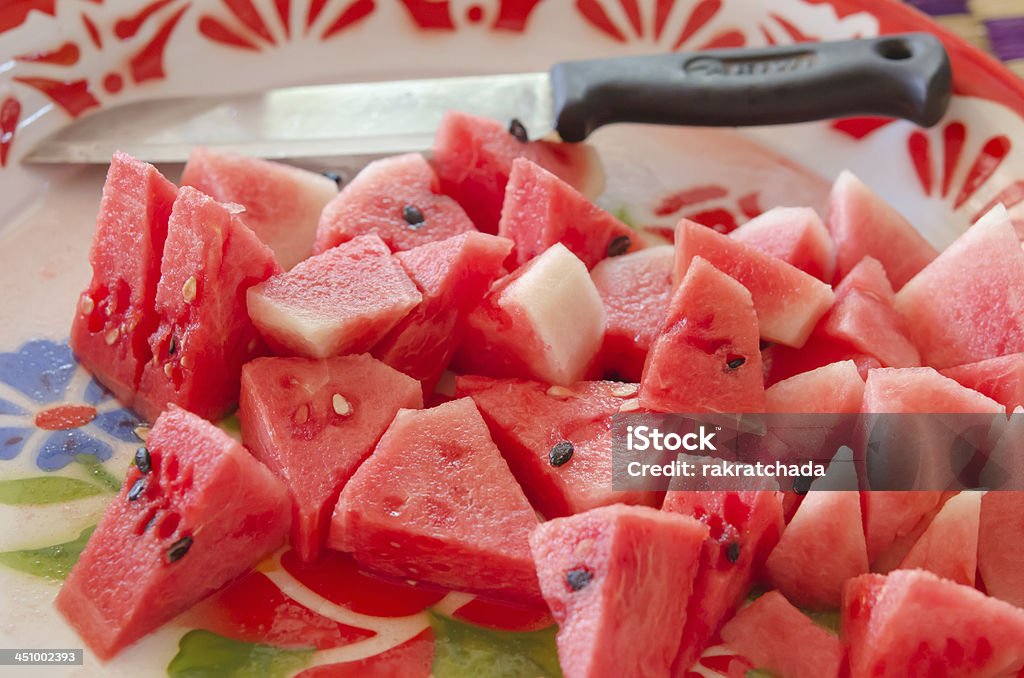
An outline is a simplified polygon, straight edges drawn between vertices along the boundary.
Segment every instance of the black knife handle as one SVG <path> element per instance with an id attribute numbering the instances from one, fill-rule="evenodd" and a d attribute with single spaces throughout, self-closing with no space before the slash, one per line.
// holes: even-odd
<path id="1" fill-rule="evenodd" d="M 932 126 L 943 116 L 951 97 L 951 65 L 940 40 L 925 32 L 846 41 L 810 43 L 762 48 L 721 49 L 698 52 L 556 63 L 551 72 L 554 116 L 557 130 L 564 141 L 580 142 L 601 125 L 623 122 L 700 126 L 744 126 L 792 123 L 855 115 L 875 115 L 908 119 L 922 126 Z"/>

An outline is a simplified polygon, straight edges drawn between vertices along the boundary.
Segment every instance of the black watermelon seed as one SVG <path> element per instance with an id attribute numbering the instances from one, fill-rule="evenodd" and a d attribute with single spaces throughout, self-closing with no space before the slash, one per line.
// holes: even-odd
<path id="1" fill-rule="evenodd" d="M 793 480 L 793 491 L 799 495 L 806 495 L 810 488 L 812 480 L 809 476 L 799 476 Z"/>
<path id="2" fill-rule="evenodd" d="M 726 552 L 726 556 L 730 563 L 734 564 L 737 563 L 740 557 L 740 544 L 737 542 L 733 542 L 728 545 Z"/>
<path id="3" fill-rule="evenodd" d="M 186 536 L 173 543 L 167 551 L 166 556 L 169 563 L 175 562 L 185 556 L 189 550 L 193 542 L 193 538 L 190 536 Z"/>
<path id="4" fill-rule="evenodd" d="M 402 216 L 409 226 L 414 230 L 422 227 L 425 221 L 425 217 L 420 209 L 413 205 L 404 205 L 402 212 Z"/>
<path id="5" fill-rule="evenodd" d="M 172 336 L 169 341 L 168 350 L 168 355 L 174 355 L 177 349 L 177 343 L 176 339 Z"/>
<path id="6" fill-rule="evenodd" d="M 343 181 L 341 175 L 335 172 L 331 171 L 326 171 L 321 173 L 325 177 L 335 182 L 338 187 L 341 188 Z"/>
<path id="7" fill-rule="evenodd" d="M 566 581 L 571 591 L 576 592 L 584 588 L 590 583 L 593 578 L 593 574 L 587 569 L 582 567 L 569 570 L 566 574 Z"/>
<path id="8" fill-rule="evenodd" d="M 738 369 L 740 367 L 746 362 L 746 358 L 740 356 L 729 359 L 726 364 L 729 369 L 732 370 Z"/>
<path id="9" fill-rule="evenodd" d="M 147 485 L 147 480 L 144 478 L 140 478 L 133 484 L 128 493 L 127 497 L 129 501 L 134 501 L 138 500 L 146 489 Z"/>
<path id="10" fill-rule="evenodd" d="M 629 236 L 621 235 L 612 239 L 607 248 L 607 257 L 615 257 L 625 254 L 629 249 L 631 245 L 631 240 Z"/>
<path id="11" fill-rule="evenodd" d="M 516 140 L 522 143 L 527 143 L 529 140 L 528 133 L 522 122 L 517 118 L 512 118 L 509 125 L 508 131 Z"/>
<path id="12" fill-rule="evenodd" d="M 565 441 L 561 441 L 553 446 L 549 453 L 549 461 L 551 466 L 555 467 L 559 467 L 565 464 L 572 458 L 574 451 L 574 447 L 571 442 Z"/>
<path id="13" fill-rule="evenodd" d="M 141 446 L 136 451 L 134 457 L 134 463 L 141 473 L 146 474 L 150 473 L 152 468 L 151 457 L 147 447 Z"/>

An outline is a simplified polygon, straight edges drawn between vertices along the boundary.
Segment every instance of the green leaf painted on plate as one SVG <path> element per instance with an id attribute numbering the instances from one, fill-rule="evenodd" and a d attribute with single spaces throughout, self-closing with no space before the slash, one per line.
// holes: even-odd
<path id="1" fill-rule="evenodd" d="M 431 612 L 430 621 L 435 637 L 435 653 L 432 670 L 434 678 L 474 678 L 478 676 L 487 676 L 495 678 L 536 678 L 540 676 L 557 678 L 561 676 L 555 642 L 556 627 L 530 632 L 511 632 L 488 629 L 465 623 L 452 618 Z"/>
<path id="2" fill-rule="evenodd" d="M 779 678 L 776 674 L 770 671 L 763 669 L 751 669 L 745 674 L 745 678 Z"/>
<path id="3" fill-rule="evenodd" d="M 637 229 L 637 225 L 628 208 L 626 205 L 621 205 L 613 211 L 613 216 L 631 228 L 635 230 Z"/>
<path id="4" fill-rule="evenodd" d="M 803 612 L 818 625 L 834 634 L 838 635 L 840 631 L 840 612 L 837 610 L 825 611 L 821 612 L 804 610 Z"/>
<path id="5" fill-rule="evenodd" d="M 288 650 L 272 646 L 233 640 L 205 630 L 191 630 L 179 640 L 179 651 L 166 668 L 169 678 L 283 678 L 308 665 L 313 653 L 312 649 Z"/>
<path id="6" fill-rule="evenodd" d="M 105 493 L 105 489 L 84 480 L 60 476 L 40 476 L 0 481 L 0 504 L 11 505 L 42 505 L 66 502 Z"/>
<path id="7" fill-rule="evenodd" d="M 96 526 L 90 526 L 81 532 L 77 538 L 69 542 L 33 549 L 5 552 L 0 553 L 0 564 L 36 576 L 55 581 L 63 580 L 76 562 Z"/>
<path id="8" fill-rule="evenodd" d="M 89 476 L 104 488 L 116 493 L 121 489 L 121 481 L 107 470 L 103 464 L 92 455 L 75 455 L 75 461 L 84 467 Z"/>

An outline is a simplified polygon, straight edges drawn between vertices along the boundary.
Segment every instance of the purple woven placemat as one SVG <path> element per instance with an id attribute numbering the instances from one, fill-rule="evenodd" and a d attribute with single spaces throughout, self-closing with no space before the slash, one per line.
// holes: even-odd
<path id="1" fill-rule="evenodd" d="M 987 50 L 1005 62 L 1018 72 L 1024 74 L 1024 0 L 905 0 L 910 4 L 931 15 L 942 24 L 960 34 L 969 41 Z"/>

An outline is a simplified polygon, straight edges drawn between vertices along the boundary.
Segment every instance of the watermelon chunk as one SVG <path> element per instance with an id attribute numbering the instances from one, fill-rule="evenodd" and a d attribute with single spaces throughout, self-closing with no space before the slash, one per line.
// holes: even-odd
<path id="1" fill-rule="evenodd" d="M 492 440 L 472 400 L 464 397 L 424 411 L 400 410 L 371 455 L 344 488 L 335 511 L 328 542 L 331 548 L 351 552 L 360 565 L 382 574 L 419 580 L 449 588 L 505 599 L 533 602 L 541 599 L 527 536 L 537 524 L 537 517 Z"/>
<path id="2" fill-rule="evenodd" d="M 871 370 L 866 381 L 863 411 L 871 413 L 959 413 L 996 414 L 1005 413 L 1003 406 L 991 399 L 966 387 L 928 367 L 911 368 L 887 368 Z"/>
<path id="3" fill-rule="evenodd" d="M 855 413 L 861 411 L 864 389 L 864 384 L 856 365 L 851 359 L 830 364 L 789 378 L 775 383 L 765 391 L 765 411 L 773 413 Z"/>
<path id="4" fill-rule="evenodd" d="M 91 282 L 80 298 L 71 330 L 71 346 L 81 363 L 124 404 L 131 405 L 145 365 L 153 357 L 148 339 L 159 323 L 153 309 L 160 272 L 160 264 L 172 206 L 178 189 L 154 168 L 123 153 L 117 152 L 113 156 L 104 186 L 89 259 L 93 274 Z"/>
<path id="5" fill-rule="evenodd" d="M 816 212 L 810 207 L 775 207 L 749 221 L 730 233 L 730 237 L 782 260 L 824 282 L 831 282 L 834 273 L 836 256 L 829 232 Z"/>
<path id="6" fill-rule="evenodd" d="M 946 502 L 900 564 L 900 569 L 924 569 L 944 578 L 958 583 L 974 586 L 978 560 L 978 546 L 982 492 L 965 491 L 959 493 Z"/>
<path id="7" fill-rule="evenodd" d="M 1008 355 L 1001 356 L 942 370 L 941 373 L 968 388 L 975 390 L 1004 405 L 1009 414 L 1017 407 L 1024 406 L 1024 353 L 1013 353 Z"/>
<path id="8" fill-rule="evenodd" d="M 242 364 L 265 352 L 266 348 L 246 311 L 244 300 L 248 288 L 281 271 L 272 253 L 239 218 L 232 206 L 221 204 L 192 187 L 182 187 L 172 209 L 155 303 L 159 326 L 149 339 L 153 359 L 145 366 L 133 407 L 142 416 L 153 422 L 168 403 L 174 403 L 206 419 L 217 419 L 229 413 L 237 403 Z"/>
<path id="9" fill-rule="evenodd" d="M 833 185 L 829 200 L 827 223 L 836 247 L 836 277 L 841 280 L 867 255 L 881 262 L 893 287 L 898 290 L 937 256 L 937 252 L 903 216 L 849 171 L 842 171 Z"/>
<path id="10" fill-rule="evenodd" d="M 766 386 L 771 386 L 779 381 L 835 363 L 850 360 L 854 362 L 862 378 L 865 379 L 869 370 L 881 367 L 881 363 L 875 358 L 859 351 L 849 343 L 826 336 L 821 332 L 819 327 L 813 332 L 802 348 L 794 348 L 778 344 L 769 344 L 762 351 Z"/>
<path id="11" fill-rule="evenodd" d="M 559 626 L 557 641 L 560 666 L 567 676 L 589 677 L 614 676 L 648 676 L 652 678 L 667 675 L 676 653 L 703 544 L 708 534 L 708 527 L 693 519 L 644 507 L 614 505 L 543 523 L 529 536 L 542 591 Z"/>
<path id="12" fill-rule="evenodd" d="M 681 281 L 694 258 L 701 257 L 745 286 L 752 296 L 761 335 L 765 339 L 796 347 L 803 346 L 817 322 L 833 304 L 833 293 L 828 285 L 789 264 L 746 244 L 683 218 L 677 227 L 675 241 L 674 280 Z"/>
<path id="13" fill-rule="evenodd" d="M 702 412 L 759 412 L 764 408 L 764 393 L 757 319 L 750 293 L 739 283 L 698 256 L 689 266 L 679 287 L 673 294 L 664 324 L 650 351 L 641 381 L 639 396 L 641 406 L 655 411 L 687 413 Z"/>
<path id="14" fill-rule="evenodd" d="M 308 562 L 316 557 L 326 538 L 331 515 L 342 487 L 371 452 L 400 408 L 422 408 L 421 390 L 417 381 L 364 354 L 321 359 L 289 358 L 260 358 L 249 363 L 243 368 L 241 398 L 238 416 L 241 424 L 243 440 L 250 450 L 287 484 L 294 500 L 291 542 L 299 557 Z"/>
<path id="15" fill-rule="evenodd" d="M 606 325 L 599 361 L 605 371 L 625 380 L 636 382 L 640 380 L 645 360 L 662 321 L 667 313 L 672 292 L 672 271 L 674 252 L 670 245 L 661 245 L 602 260 L 591 270 L 591 276 L 605 308 Z"/>
<path id="16" fill-rule="evenodd" d="M 569 385 L 583 378 L 598 352 L 603 337 L 605 317 L 600 298 L 584 264 L 560 242 L 508 276 L 497 281 L 481 304 L 467 317 L 467 332 L 454 364 L 463 372 L 498 377 L 516 377 L 540 380 L 555 384 Z"/>
<path id="17" fill-rule="evenodd" d="M 282 268 L 289 269 L 310 255 L 321 211 L 337 195 L 338 189 L 335 181 L 321 174 L 291 166 L 258 158 L 247 157 L 200 147 L 192 150 L 181 177 L 182 185 L 192 186 L 221 202 L 241 204 L 245 209 L 244 220 L 262 242 L 268 244 Z"/>
<path id="18" fill-rule="evenodd" d="M 293 269 L 253 287 L 247 294 L 249 314 L 269 345 L 277 352 L 312 357 L 327 357 L 340 354 L 365 352 L 397 325 L 422 299 L 422 295 L 379 237 L 369 233 L 304 261 Z"/>
<path id="19" fill-rule="evenodd" d="M 1024 351 L 1024 255 L 1013 227 L 1008 218 L 981 218 L 896 294 L 895 308 L 905 318 L 910 336 L 919 349 L 925 363 L 940 369 Z M 978 262 L 984 262 L 983 270 L 978 269 Z"/>
<path id="20" fill-rule="evenodd" d="M 155 423 L 127 476 L 119 495 L 111 503 L 56 598 L 56 606 L 101 661 L 107 659 L 248 570 L 282 543 L 289 525 L 289 497 L 284 485 L 225 432 L 187 411 L 171 406 Z"/>
<path id="21" fill-rule="evenodd" d="M 839 638 L 813 621 L 790 603 L 778 591 L 771 591 L 761 596 L 738 612 L 722 629 L 721 636 L 726 645 L 751 661 L 755 667 L 788 678 L 824 678 L 838 676 L 844 656 L 844 651 Z"/>
<path id="22" fill-rule="evenodd" d="M 980 523 L 978 535 L 978 569 L 987 594 L 1006 601 L 1020 607 L 1024 607 L 1024 542 L 1019 538 L 1024 532 L 1024 491 L 993 491 L 985 494 L 981 502 Z"/>
<path id="23" fill-rule="evenodd" d="M 506 187 L 515 158 L 524 157 L 553 173 L 591 199 L 603 191 L 603 175 L 596 153 L 586 144 L 569 144 L 546 141 L 522 142 L 499 122 L 456 111 L 448 111 L 444 116 L 436 132 L 432 156 L 432 162 L 441 182 L 442 191 L 457 200 L 479 230 L 492 234 L 497 232 Z"/>
<path id="24" fill-rule="evenodd" d="M 406 250 L 476 229 L 461 207 L 451 198 L 441 193 L 439 180 L 430 164 L 419 154 L 406 154 L 371 162 L 324 208 L 317 227 L 314 253 L 320 253 L 358 236 L 374 233 L 394 251 Z"/>
<path id="25" fill-rule="evenodd" d="M 483 377 L 459 376 L 456 385 L 456 396 L 471 396 L 489 427 L 495 442 L 533 505 L 546 517 L 565 516 L 612 503 L 655 504 L 655 492 L 613 491 L 613 471 L 611 418 L 630 399 L 636 396 L 636 385 L 601 381 L 579 382 L 569 387 L 549 387 L 543 383 L 515 380 L 496 380 Z M 571 444 L 572 454 L 569 460 L 555 467 L 551 461 L 553 447 Z"/>
<path id="26" fill-rule="evenodd" d="M 514 241 L 516 258 L 520 265 L 539 255 L 556 243 L 562 243 L 590 268 L 606 257 L 620 255 L 631 249 L 635 234 L 628 226 L 595 205 L 562 179 L 526 158 L 517 158 L 513 163 L 504 198 L 498 234 Z"/>
<path id="27" fill-rule="evenodd" d="M 846 585 L 842 618 L 843 637 L 848 647 L 851 678 L 879 678 L 915 676 L 950 676 L 978 678 L 1016 675 L 1024 669 L 1024 611 L 972 589 L 919 570 L 898 570 L 883 578 L 875 575 L 857 578 Z"/>

